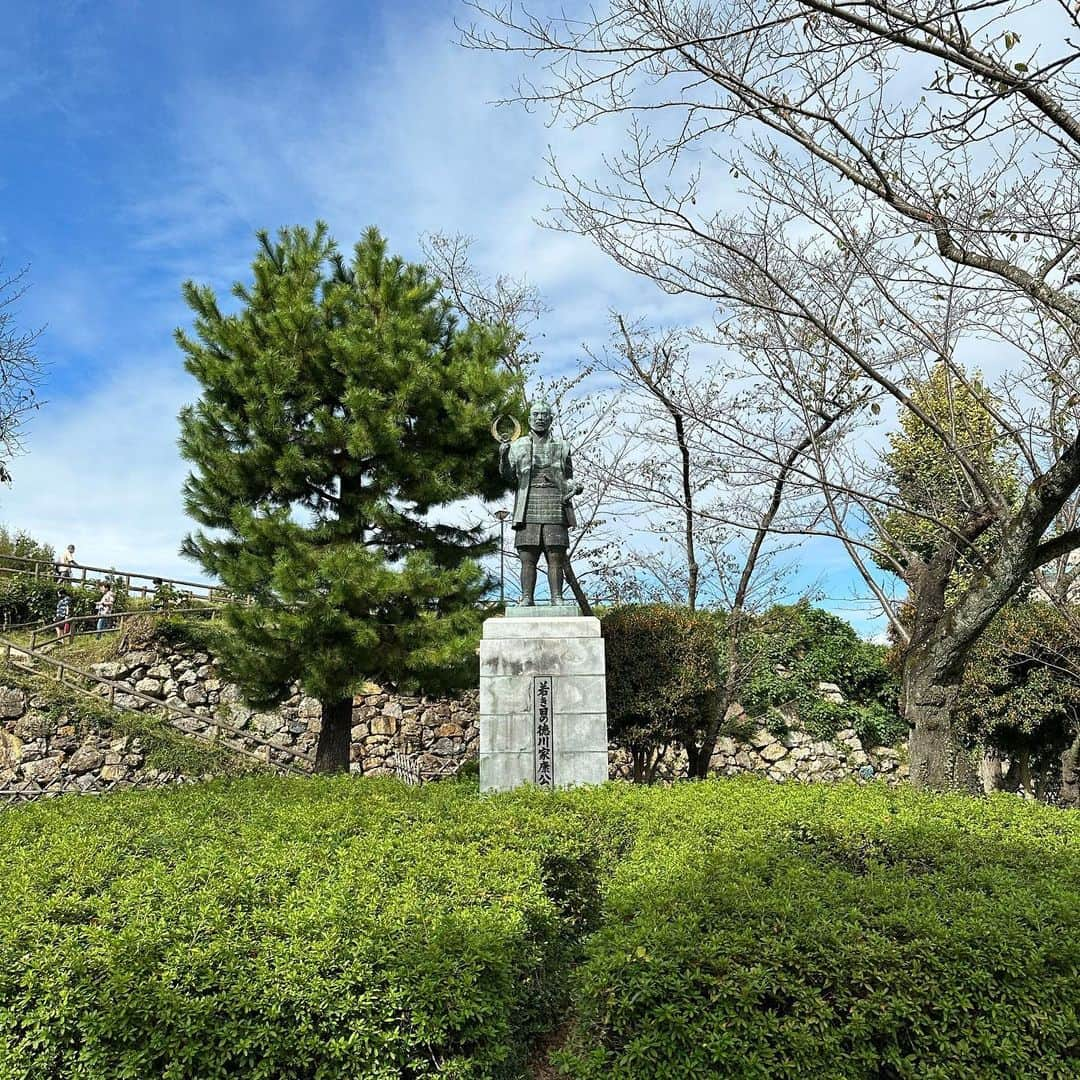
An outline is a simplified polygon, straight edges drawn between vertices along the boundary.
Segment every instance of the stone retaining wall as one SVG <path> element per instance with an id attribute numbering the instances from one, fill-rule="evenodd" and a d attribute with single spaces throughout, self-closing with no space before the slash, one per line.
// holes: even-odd
<path id="1" fill-rule="evenodd" d="M 219 679 L 211 658 L 205 653 L 179 648 L 166 650 L 148 649 L 130 652 L 116 660 L 94 665 L 92 671 L 105 677 L 126 682 L 143 695 L 187 709 L 197 716 L 178 718 L 175 725 L 190 732 L 217 735 L 222 740 L 258 754 L 272 764 L 297 763 L 287 750 L 313 756 L 321 726 L 321 707 L 317 700 L 302 695 L 298 689 L 277 709 L 263 712 L 245 705 L 237 688 Z M 354 699 L 351 758 L 353 771 L 367 775 L 400 775 L 415 782 L 452 775 L 466 759 L 477 755 L 479 742 L 476 693 L 452 700 L 391 694 L 370 683 Z M 154 707 L 138 697 L 119 693 L 115 699 L 116 706 L 140 711 Z"/>
<path id="2" fill-rule="evenodd" d="M 180 646 L 133 650 L 117 659 L 93 666 L 97 674 L 125 683 L 150 699 L 182 706 L 196 715 L 177 719 L 177 726 L 192 733 L 213 734 L 221 724 L 239 729 L 235 734 L 217 731 L 222 741 L 253 751 L 272 764 L 296 763 L 287 750 L 313 755 L 321 724 L 320 703 L 296 692 L 277 710 L 261 711 L 245 706 L 237 689 L 221 680 L 210 655 Z M 71 791 L 103 791 L 119 787 L 156 785 L 192 779 L 145 769 L 145 750 L 137 737 L 120 737 L 108 732 L 85 732 L 22 691 L 0 687 L 0 805 L 15 790 L 31 797 Z M 351 770 L 363 775 L 397 775 L 414 783 L 450 776 L 479 752 L 478 705 L 476 692 L 452 700 L 391 694 L 370 683 L 354 700 Z M 864 748 L 853 730 L 841 731 L 833 742 L 822 742 L 796 731 L 778 737 L 761 728 L 744 740 L 721 739 L 712 760 L 712 771 L 722 776 L 752 771 L 778 781 L 860 779 L 882 776 L 894 783 L 907 777 L 902 751 L 887 747 Z M 685 753 L 671 750 L 658 764 L 656 778 L 665 782 L 686 775 Z M 611 778 L 628 779 L 632 773 L 628 754 L 614 749 L 610 755 Z M 154 708 L 142 698 L 119 692 L 114 699 L 117 707 L 139 711 Z"/>
<path id="3" fill-rule="evenodd" d="M 16 688 L 0 686 L 0 805 L 72 792 L 99 794 L 126 787 L 140 787 L 193 782 L 200 778 L 146 768 L 146 747 L 138 737 L 118 735 L 114 732 L 95 730 L 57 711 L 51 702 Z"/>
<path id="4" fill-rule="evenodd" d="M 909 772 L 904 751 L 893 747 L 865 747 L 853 729 L 841 730 L 833 741 L 820 741 L 803 732 L 791 731 L 782 735 L 775 735 L 762 728 L 755 731 L 746 739 L 720 738 L 710 763 L 710 772 L 716 775 L 729 776 L 747 772 L 763 775 L 777 782 L 792 780 L 806 782 L 852 779 L 862 781 L 878 778 L 894 784 L 907 781 Z M 687 776 L 687 757 L 683 750 L 671 750 L 662 756 L 656 768 L 656 778 L 664 782 Z M 627 751 L 613 750 L 610 755 L 612 778 L 631 779 L 632 765 Z"/>

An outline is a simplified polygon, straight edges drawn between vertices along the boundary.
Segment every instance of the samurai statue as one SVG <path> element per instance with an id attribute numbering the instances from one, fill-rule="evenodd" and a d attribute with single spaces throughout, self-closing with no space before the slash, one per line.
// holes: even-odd
<path id="1" fill-rule="evenodd" d="M 571 498 L 583 489 L 571 486 L 573 470 L 569 443 L 552 435 L 553 409 L 545 402 L 538 402 L 530 409 L 529 434 L 519 439 L 500 441 L 500 469 L 504 479 L 517 485 L 513 513 L 514 542 L 521 564 L 522 606 L 533 606 L 539 556 L 544 553 L 552 604 L 563 604 L 564 581 L 569 584 L 583 612 L 590 615 L 589 605 L 580 589 L 568 559 L 569 529 L 577 525 Z"/>

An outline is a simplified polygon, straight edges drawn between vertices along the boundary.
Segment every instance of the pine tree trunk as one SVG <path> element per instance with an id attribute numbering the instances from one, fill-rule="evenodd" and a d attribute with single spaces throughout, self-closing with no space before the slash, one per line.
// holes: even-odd
<path id="1" fill-rule="evenodd" d="M 314 770 L 317 773 L 329 773 L 348 772 L 350 765 L 352 718 L 352 696 L 335 701 L 322 703 L 322 725 L 317 745 Z"/>
<path id="2" fill-rule="evenodd" d="M 707 748 L 699 747 L 687 741 L 684 745 L 688 759 L 688 778 L 693 779 L 706 779 L 710 757 Z"/>
<path id="3" fill-rule="evenodd" d="M 941 676 L 935 673 L 943 667 L 923 652 L 910 654 L 904 664 L 902 680 L 902 697 L 904 714 L 911 728 L 909 747 L 911 783 L 915 788 L 936 791 L 963 791 L 975 793 L 981 791 L 981 782 L 969 752 L 962 744 L 958 736 L 954 717 L 959 697 L 960 675 Z"/>

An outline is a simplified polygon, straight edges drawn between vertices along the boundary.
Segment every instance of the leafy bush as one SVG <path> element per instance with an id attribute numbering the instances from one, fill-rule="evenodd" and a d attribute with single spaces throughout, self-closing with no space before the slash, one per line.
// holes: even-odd
<path id="1" fill-rule="evenodd" d="M 0 578 L 0 624 L 7 625 L 54 621 L 60 588 L 72 599 L 71 616 L 92 614 L 100 592 L 94 587 L 65 584 L 59 587 L 54 579 L 34 578 L 28 574 Z"/>
<path id="2" fill-rule="evenodd" d="M 791 606 L 777 605 L 757 619 L 747 649 L 756 659 L 742 702 L 748 713 L 776 732 L 784 730 L 795 716 L 800 728 L 819 739 L 831 739 L 839 730 L 850 727 L 868 744 L 894 744 L 908 735 L 908 723 L 900 717 L 897 705 L 898 685 L 887 664 L 888 648 L 862 640 L 848 623 L 835 615 L 802 602 Z M 846 700 L 833 703 L 822 696 L 819 683 L 832 683 L 838 686 Z"/>
<path id="3" fill-rule="evenodd" d="M 963 676 L 960 726 L 969 744 L 992 748 L 1015 761 L 1025 758 L 1038 774 L 1061 770 L 1061 753 L 1080 737 L 1080 644 L 1072 617 L 1050 602 L 1033 599 L 1009 603 L 996 616 L 976 644 Z"/>
<path id="4" fill-rule="evenodd" d="M 703 731 L 714 721 L 717 707 L 719 617 L 713 612 L 693 612 L 684 607 L 662 604 L 620 606 L 604 614 L 602 625 L 606 651 L 609 736 L 615 744 L 627 748 L 632 758 L 635 780 L 648 778 L 650 765 L 662 749 L 676 742 L 684 746 L 692 760 L 700 745 Z"/>
<path id="5" fill-rule="evenodd" d="M 220 1077 L 517 1077 L 532 1035 L 554 1022 L 579 937 L 595 925 L 599 845 L 575 814 L 531 791 L 498 803 L 480 800 L 467 785 L 437 785 L 419 792 L 391 782 L 243 780 L 156 793 L 130 792 L 106 799 L 64 799 L 0 816 L 0 1077 L 9 1078 Z"/>
<path id="6" fill-rule="evenodd" d="M 1002 796 L 980 801 L 853 785 L 777 786 L 750 777 L 653 790 L 617 785 L 553 794 L 531 790 L 480 798 L 471 784 L 405 785 L 344 777 L 331 780 L 244 779 L 156 793 L 130 792 L 98 799 L 67 798 L 0 814 L 0 1073 L 7 1080 L 215 1077 L 525 1078 L 530 1041 L 574 1014 L 559 1060 L 572 1080 L 679 1080 L 699 1077 L 918 1080 L 1072 1077 L 1080 1060 L 1080 817 Z"/>
<path id="7" fill-rule="evenodd" d="M 171 646 L 189 646 L 197 650 L 216 654 L 220 645 L 220 635 L 227 632 L 222 624 L 208 617 L 195 614 L 180 615 L 173 614 L 160 618 L 146 617 L 146 641 L 158 641 Z M 190 606 L 205 606 L 193 604 Z"/>
<path id="8" fill-rule="evenodd" d="M 573 1080 L 683 1080 L 688 1077 L 928 1080 L 1073 1077 L 1080 1063 L 1080 818 L 1000 796 L 988 801 L 920 796 L 881 787 L 771 785 L 758 779 L 652 790 L 640 801 L 636 844 L 607 887 L 604 925 L 587 943 L 587 958 L 572 977 L 578 1024 L 561 1059 Z"/>

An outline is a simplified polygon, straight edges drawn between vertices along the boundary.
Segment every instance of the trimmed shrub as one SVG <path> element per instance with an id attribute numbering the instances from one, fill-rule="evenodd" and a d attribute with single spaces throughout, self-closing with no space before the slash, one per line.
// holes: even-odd
<path id="1" fill-rule="evenodd" d="M 627 749 L 631 756 L 635 781 L 650 779 L 658 753 L 676 742 L 685 748 L 692 763 L 696 760 L 704 734 L 716 721 L 720 616 L 712 612 L 695 612 L 685 607 L 662 604 L 616 607 L 602 617 L 607 669 L 609 736 L 614 743 Z"/>
<path id="2" fill-rule="evenodd" d="M 749 779 L 670 788 L 639 802 L 641 818 L 635 846 L 607 888 L 604 925 L 588 942 L 587 959 L 573 977 L 577 1027 L 560 1061 L 575 1080 L 686 1080 L 690 1078 L 835 1078 L 845 1080 L 987 1080 L 1005 1076 L 1064 1080 L 1080 1071 L 1080 818 L 1000 796 L 989 801 L 919 796 L 882 787 L 774 785 Z"/>
<path id="3" fill-rule="evenodd" d="M 1080 1060 L 1080 816 L 1012 799 L 922 796 L 877 785 L 775 785 L 748 777 L 652 790 L 617 784 L 556 794 L 528 790 L 481 798 L 469 782 L 408 788 L 393 781 L 342 779 L 251 778 L 159 792 L 58 800 L 0 814 L 0 1072 L 2 1080 L 243 1077 L 507 1080 L 535 1075 L 529 1044 L 573 1015 L 567 1045 L 555 1056 L 571 1080 L 705 1080 L 712 1077 L 961 1080 L 1074 1077 Z"/>
<path id="4" fill-rule="evenodd" d="M 553 1024 L 579 938 L 595 925 L 597 845 L 579 816 L 531 792 L 495 803 L 479 800 L 466 785 L 438 785 L 420 792 L 395 782 L 258 779 L 33 806 L 0 818 L 0 1078 L 154 1078 L 429 1077 L 517 1077 L 533 1034 Z"/>

